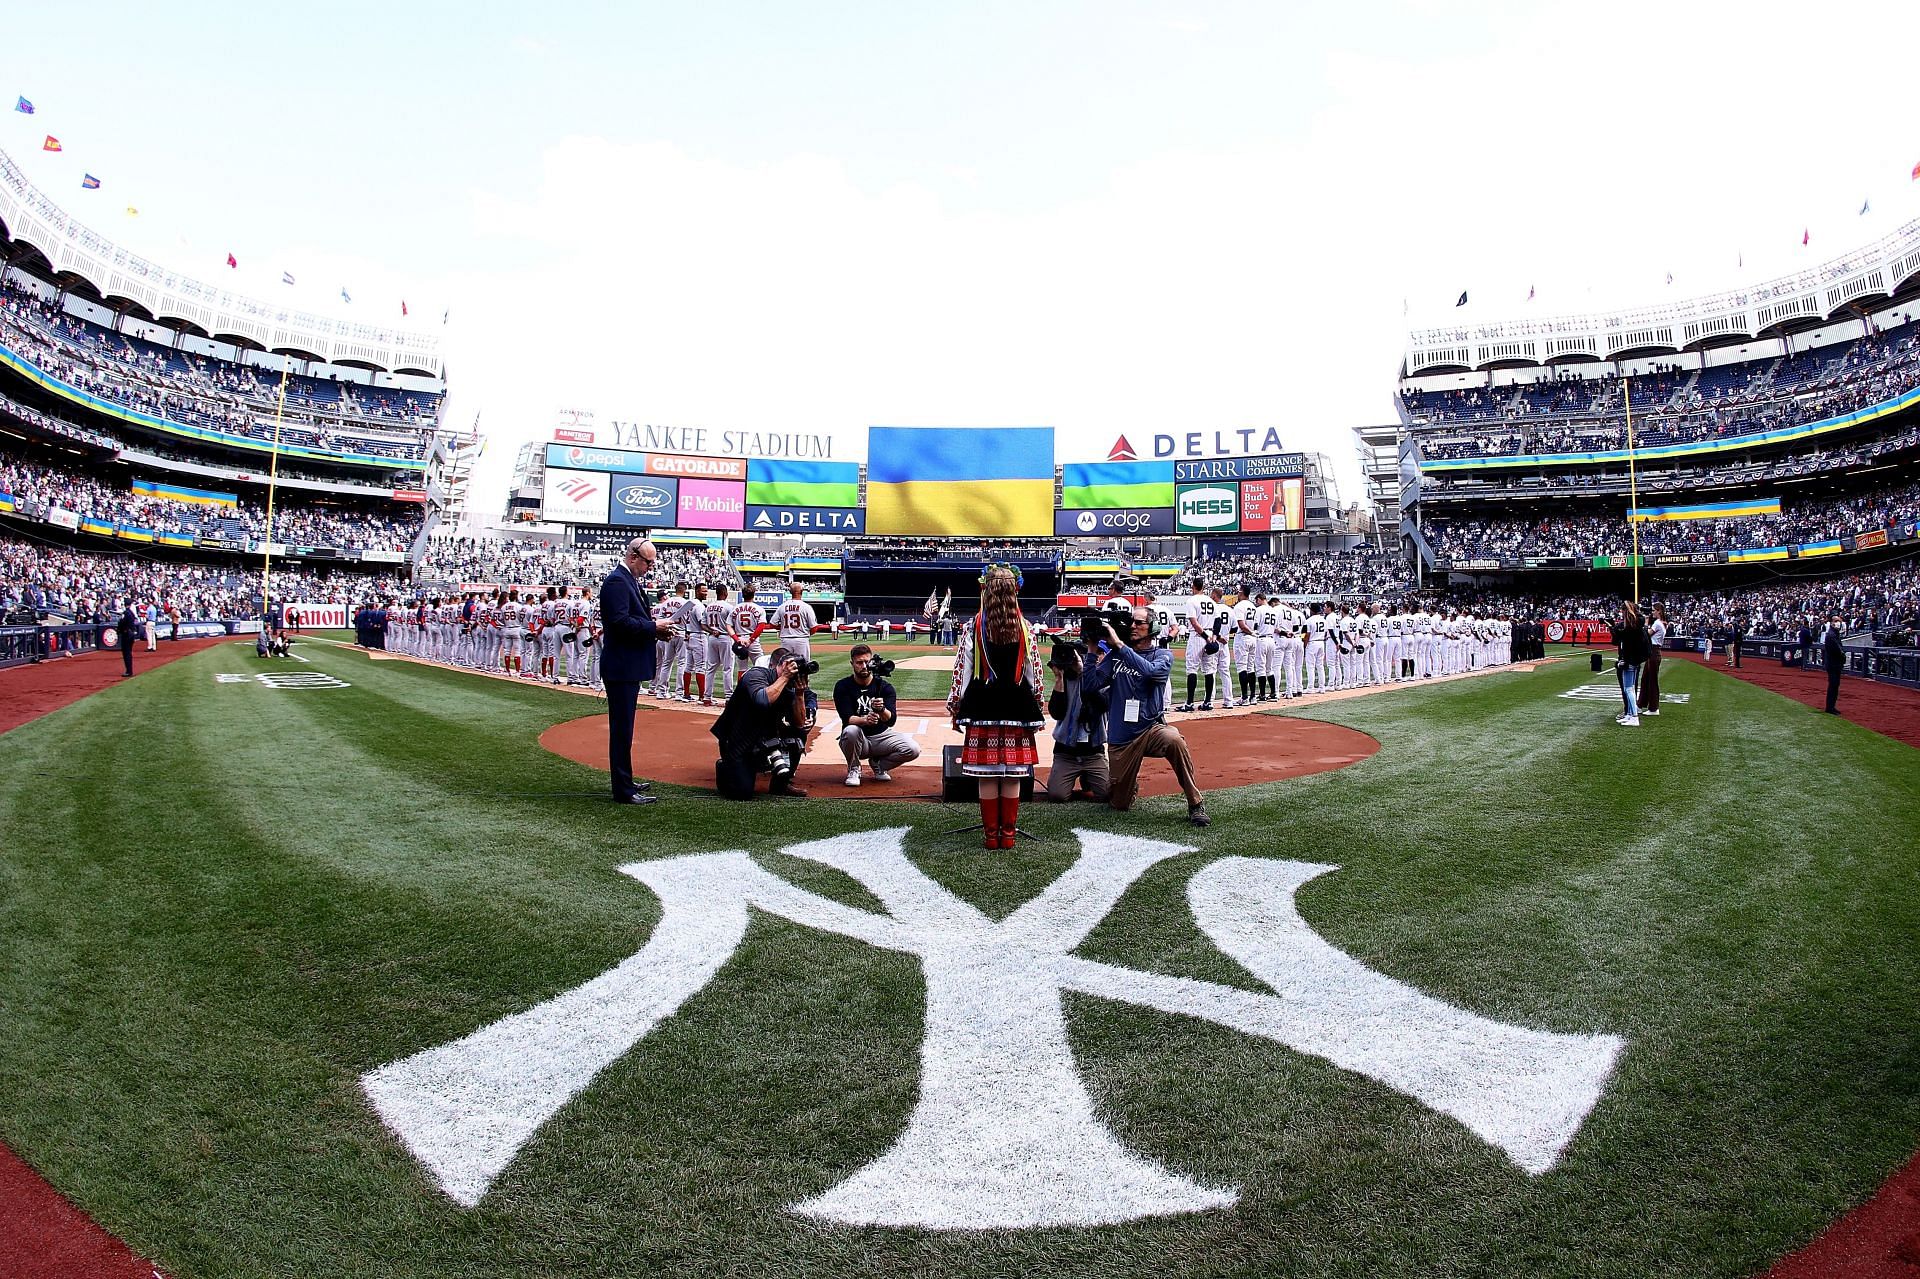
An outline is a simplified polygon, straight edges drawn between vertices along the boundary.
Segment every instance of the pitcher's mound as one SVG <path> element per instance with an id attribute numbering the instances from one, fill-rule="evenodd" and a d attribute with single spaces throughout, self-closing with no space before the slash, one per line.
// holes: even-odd
<path id="1" fill-rule="evenodd" d="M 1218 790 L 1339 769 L 1368 757 L 1379 749 L 1379 742 L 1364 733 L 1334 724 L 1259 714 L 1183 718 L 1176 724 L 1189 746 L 1203 790 Z M 896 800 L 939 800 L 941 746 L 958 743 L 941 702 L 900 702 L 900 728 L 912 735 L 921 747 L 920 758 L 893 771 L 890 782 L 878 782 L 863 765 L 861 786 L 845 787 L 846 768 L 837 745 L 839 725 L 828 710 L 820 736 L 799 767 L 796 778 L 814 797 Z M 633 754 L 636 777 L 713 790 L 717 745 L 710 731 L 716 711 L 643 704 L 637 719 Z M 540 736 L 542 747 L 597 770 L 607 769 L 608 716 L 594 715 L 554 725 Z M 1139 795 L 1145 797 L 1179 793 L 1170 768 L 1163 761 L 1149 760 L 1141 770 Z M 1037 782 L 1043 784 L 1050 761 L 1052 741 L 1044 731 L 1038 737 L 1041 759 Z"/>

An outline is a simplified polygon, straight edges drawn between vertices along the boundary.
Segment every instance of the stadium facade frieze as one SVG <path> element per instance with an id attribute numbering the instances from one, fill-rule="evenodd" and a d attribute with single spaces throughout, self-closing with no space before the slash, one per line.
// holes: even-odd
<path id="1" fill-rule="evenodd" d="M 1885 237 L 1831 260 L 1750 287 L 1651 306 L 1587 314 L 1518 318 L 1506 321 L 1411 330 L 1402 367 L 1402 377 L 1494 366 L 1535 365 L 1580 358 L 1608 361 L 1641 351 L 1681 352 L 1708 343 L 1758 339 L 1788 324 L 1832 318 L 1865 300 L 1898 296 L 1906 283 L 1920 273 L 1920 221 L 1911 221 Z"/>
<path id="2" fill-rule="evenodd" d="M 34 245 L 58 274 L 72 274 L 90 281 L 102 296 L 127 298 L 157 318 L 187 320 L 205 332 L 249 338 L 268 350 L 310 351 L 329 363 L 353 361 L 392 371 L 442 378 L 445 370 L 438 325 L 409 330 L 319 316 L 213 286 L 142 258 L 74 218 L 34 185 L 4 151 L 0 151 L 0 217 L 14 242 Z"/>

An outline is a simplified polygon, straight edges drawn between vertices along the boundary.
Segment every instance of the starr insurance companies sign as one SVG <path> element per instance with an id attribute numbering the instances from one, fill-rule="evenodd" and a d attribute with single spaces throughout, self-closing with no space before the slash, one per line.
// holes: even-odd
<path id="1" fill-rule="evenodd" d="M 1372 970 L 1323 940 L 1295 909 L 1295 891 L 1336 866 L 1229 855 L 1193 874 L 1186 893 L 1195 924 L 1266 989 L 1243 988 L 1079 958 L 1073 952 L 1148 868 L 1192 849 L 1166 842 L 1080 830 L 1078 860 L 1034 899 L 997 921 L 951 893 L 907 858 L 904 827 L 787 845 L 781 853 L 841 871 L 865 887 L 884 909 L 855 908 L 796 886 L 738 850 L 672 857 L 620 867 L 660 899 L 661 918 L 643 949 L 607 972 L 536 1006 L 364 1074 L 361 1083 L 369 1102 L 446 1195 L 463 1206 L 477 1206 L 523 1146 L 574 1097 L 705 988 L 741 947 L 754 911 L 920 959 L 926 993 L 918 1098 L 904 1129 L 888 1148 L 820 1193 L 788 1206 L 794 1214 L 842 1224 L 931 1229 L 1017 1229 L 1097 1225 L 1230 1207 L 1239 1197 L 1234 1185 L 1208 1184 L 1133 1149 L 1104 1120 L 1075 1063 L 1062 998 L 1068 992 L 1199 1019 L 1363 1075 L 1457 1121 L 1531 1176 L 1551 1170 L 1603 1092 L 1625 1042 L 1611 1035 L 1553 1033 L 1504 1023 L 1440 1000 Z"/>

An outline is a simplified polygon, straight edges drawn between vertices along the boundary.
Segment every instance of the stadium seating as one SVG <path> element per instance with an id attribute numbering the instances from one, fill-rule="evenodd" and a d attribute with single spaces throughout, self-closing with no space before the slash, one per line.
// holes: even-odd
<path id="1" fill-rule="evenodd" d="M 272 439 L 281 379 L 268 371 L 172 349 L 66 314 L 12 280 L 0 275 L 0 341 L 48 374 L 108 401 L 184 425 L 262 440 Z M 281 422 L 281 443 L 325 451 L 420 461 L 439 421 L 440 396 L 294 375 L 287 379 L 286 407 Z"/>

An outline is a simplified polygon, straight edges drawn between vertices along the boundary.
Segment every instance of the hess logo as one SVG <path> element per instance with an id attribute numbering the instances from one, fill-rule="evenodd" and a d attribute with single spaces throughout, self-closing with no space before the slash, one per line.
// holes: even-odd
<path id="1" fill-rule="evenodd" d="M 637 483 L 623 486 L 615 490 L 614 497 L 624 511 L 644 515 L 663 515 L 674 505 L 674 496 L 664 485 Z"/>
<path id="2" fill-rule="evenodd" d="M 1235 523 L 1237 515 L 1237 495 L 1234 489 L 1216 486 L 1186 490 L 1180 493 L 1178 511 L 1180 520 L 1189 525 L 1206 528 L 1227 526 Z"/>

